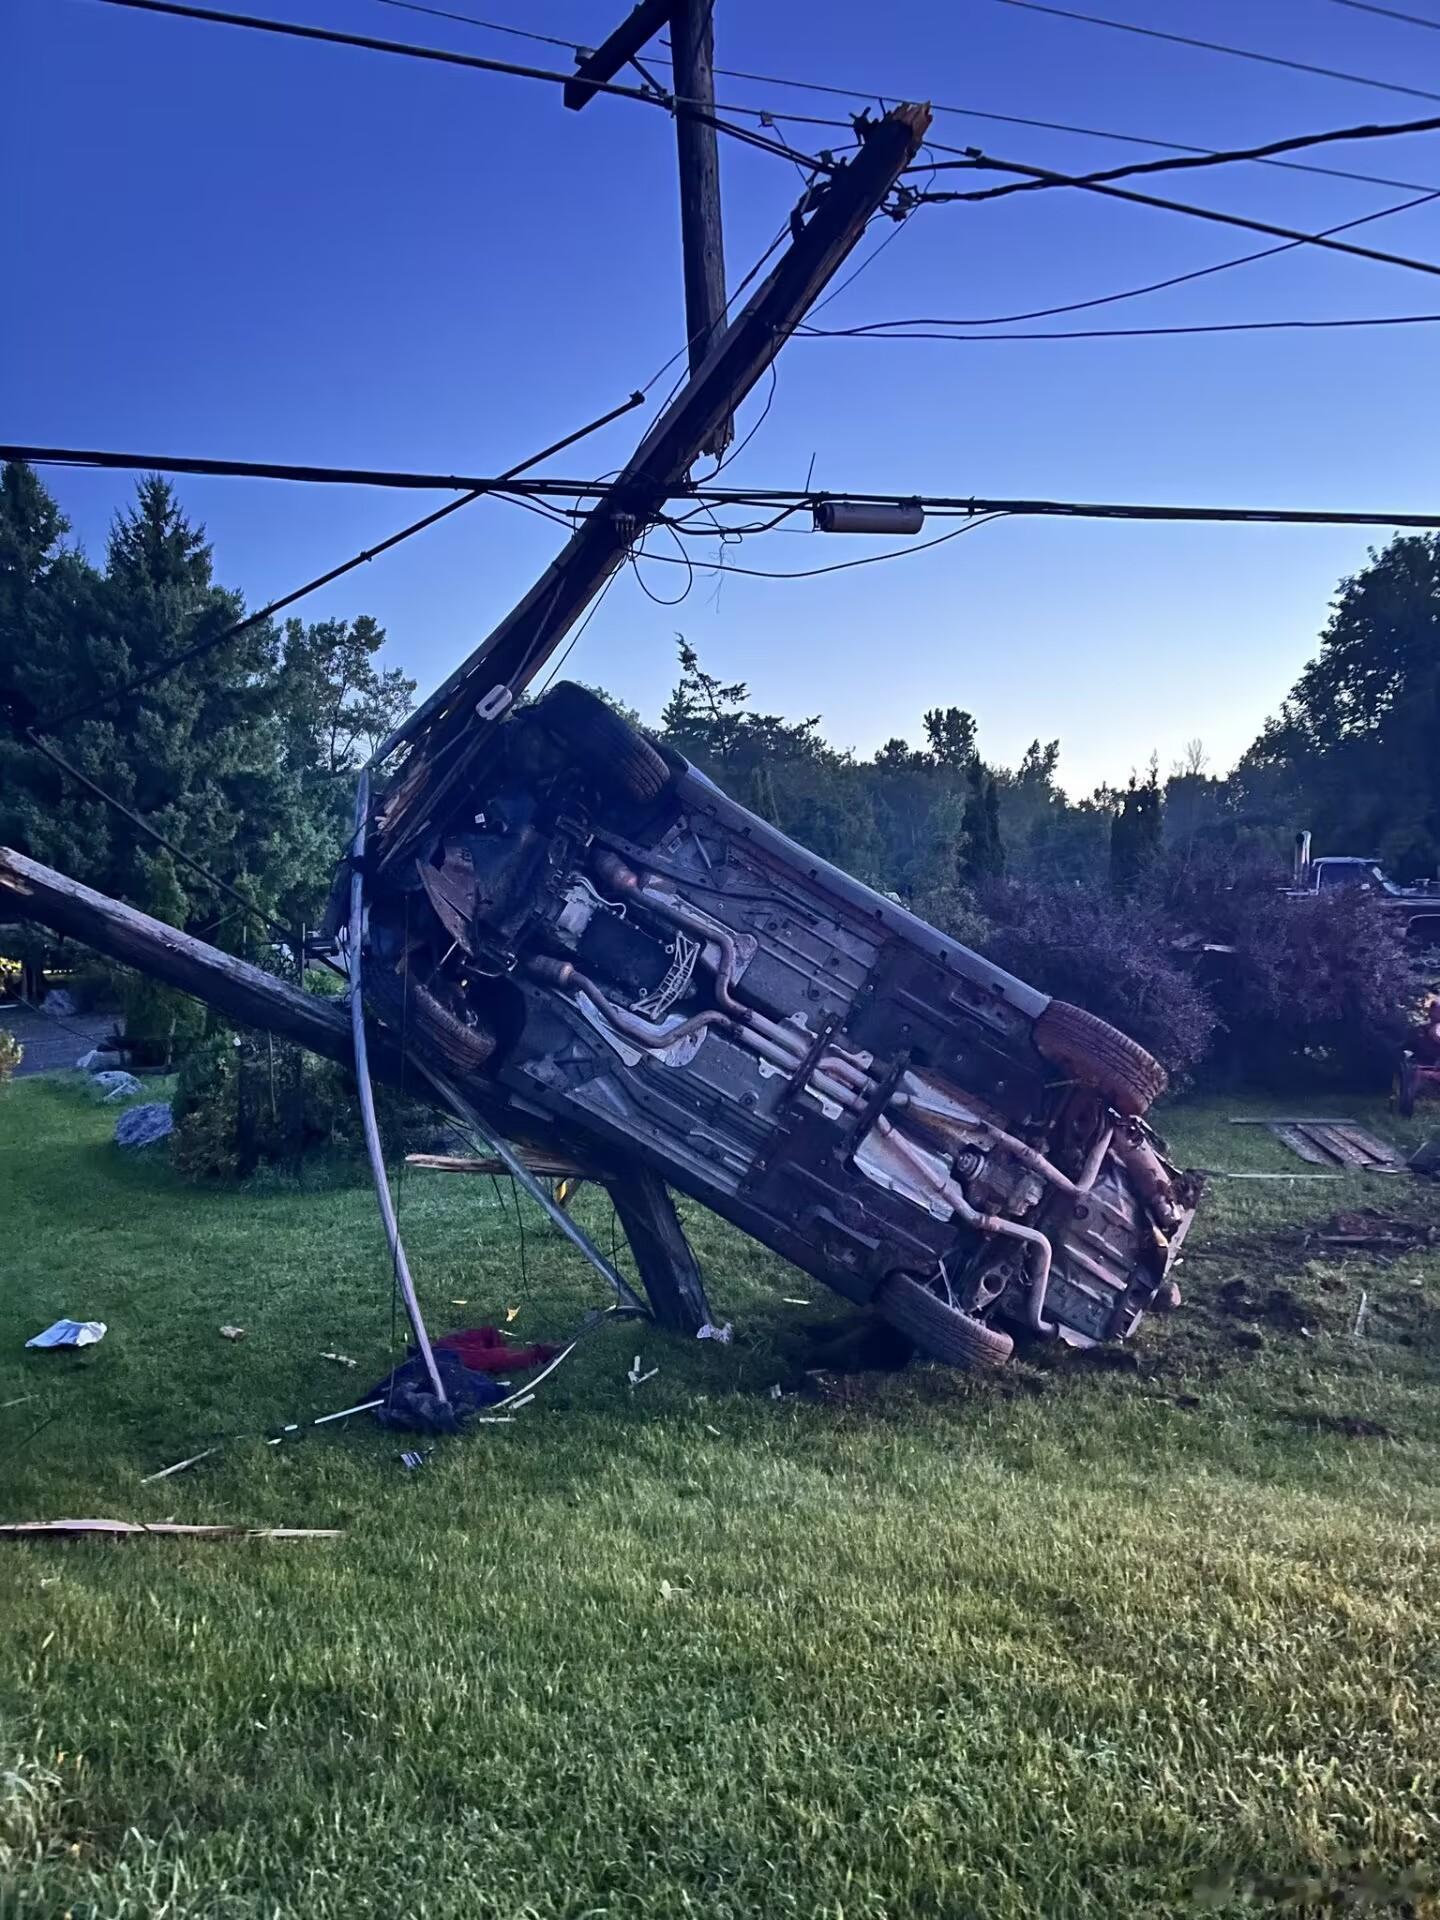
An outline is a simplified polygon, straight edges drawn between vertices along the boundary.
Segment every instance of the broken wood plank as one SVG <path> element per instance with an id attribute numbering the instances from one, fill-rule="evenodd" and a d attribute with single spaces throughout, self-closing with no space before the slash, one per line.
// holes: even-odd
<path id="1" fill-rule="evenodd" d="M 422 1153 L 410 1153 L 404 1157 L 407 1166 L 437 1171 L 498 1177 L 510 1177 L 510 1166 L 497 1156 L 466 1156 Z M 520 1160 L 532 1174 L 540 1178 L 584 1180 L 596 1177 L 593 1173 L 559 1157 L 532 1151 L 517 1151 Z"/>
<path id="2" fill-rule="evenodd" d="M 1288 1147 L 1303 1160 L 1311 1164 L 1329 1166 L 1334 1164 L 1334 1158 L 1313 1139 L 1303 1126 L 1277 1122 L 1271 1124 L 1268 1129 L 1275 1138 Z"/>
<path id="3" fill-rule="evenodd" d="M 130 1537 L 142 1535 L 180 1536 L 213 1539 L 329 1539 L 343 1537 L 344 1530 L 323 1528 L 255 1528 L 227 1524 L 196 1525 L 165 1522 L 135 1523 L 103 1519 L 64 1519 L 0 1524 L 0 1535 L 15 1538 L 100 1536 L 109 1537 Z"/>

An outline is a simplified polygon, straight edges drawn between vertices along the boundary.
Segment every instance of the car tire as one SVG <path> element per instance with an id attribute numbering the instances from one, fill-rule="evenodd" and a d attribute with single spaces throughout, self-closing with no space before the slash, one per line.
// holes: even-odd
<path id="1" fill-rule="evenodd" d="M 995 1369 L 1007 1363 L 1014 1349 L 1011 1337 L 947 1303 L 909 1274 L 892 1274 L 881 1286 L 874 1299 L 874 1307 L 889 1324 L 907 1336 L 929 1357 L 950 1365 L 968 1369 Z"/>
<path id="2" fill-rule="evenodd" d="M 1139 1117 L 1165 1092 L 1169 1081 L 1164 1067 L 1139 1045 L 1101 1019 L 1080 1008 L 1052 999 L 1035 1023 L 1034 1044 L 1043 1058 L 1099 1093 L 1121 1114 Z"/>
<path id="3" fill-rule="evenodd" d="M 637 802 L 651 802 L 665 790 L 671 775 L 663 757 L 643 735 L 604 701 L 577 683 L 563 682 L 554 687 L 537 706 L 537 715 L 592 775 L 609 789 Z"/>
<path id="4" fill-rule="evenodd" d="M 364 978 L 365 995 L 395 1037 L 431 1056 L 435 1061 L 464 1076 L 484 1070 L 496 1048 L 496 1037 L 486 1028 L 463 1021 L 426 988 L 413 981 L 408 982 L 390 969 L 373 965 Z"/>

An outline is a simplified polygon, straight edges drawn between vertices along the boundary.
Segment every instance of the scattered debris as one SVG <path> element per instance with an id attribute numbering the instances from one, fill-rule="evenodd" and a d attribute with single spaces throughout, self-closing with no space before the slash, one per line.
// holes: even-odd
<path id="1" fill-rule="evenodd" d="M 399 1458 L 402 1465 L 406 1470 L 413 1471 L 423 1467 L 427 1464 L 433 1449 L 428 1449 L 424 1451 L 407 1450 L 400 1453 Z"/>
<path id="2" fill-rule="evenodd" d="M 659 1370 L 658 1366 L 642 1373 L 642 1357 L 636 1353 L 627 1377 L 632 1390 L 656 1375 Z"/>
<path id="3" fill-rule="evenodd" d="M 696 1338 L 702 1340 L 712 1340 L 727 1344 L 731 1342 L 734 1330 L 729 1322 L 718 1328 L 707 1321 L 697 1331 Z"/>
<path id="4" fill-rule="evenodd" d="M 812 1304 L 810 1300 L 798 1297 L 782 1296 L 783 1303 L 803 1307 L 807 1307 Z"/>
<path id="5" fill-rule="evenodd" d="M 1351 1330 L 1352 1338 L 1358 1339 L 1362 1337 L 1369 1304 L 1368 1291 L 1362 1287 L 1354 1322 Z"/>
<path id="6" fill-rule="evenodd" d="M 660 1583 L 660 1590 L 662 1598 L 666 1602 L 690 1596 L 692 1589 L 686 1586 L 673 1585 L 666 1579 L 662 1579 Z"/>
<path id="7" fill-rule="evenodd" d="M 0 1404 L 0 1412 L 32 1401 L 39 1396 L 33 1393 L 29 1393 Z"/>
<path id="8" fill-rule="evenodd" d="M 784 1398 L 784 1394 L 781 1386 L 778 1382 L 773 1384 L 770 1390 L 770 1397 L 774 1400 L 780 1400 Z"/>
<path id="9" fill-rule="evenodd" d="M 1262 1300 L 1250 1295 L 1244 1279 L 1236 1278 L 1224 1283 L 1219 1292 L 1219 1301 L 1222 1311 L 1235 1317 L 1255 1321 L 1264 1321 L 1282 1331 L 1305 1336 L 1310 1333 L 1303 1303 L 1289 1287 L 1270 1286 Z"/>
<path id="10" fill-rule="evenodd" d="M 506 1308 L 506 1320 L 507 1324 L 512 1323 L 518 1317 L 521 1310 L 518 1305 Z"/>
<path id="11" fill-rule="evenodd" d="M 344 1529 L 314 1528 L 252 1528 L 228 1524 L 194 1525 L 169 1522 L 135 1523 L 103 1519 L 65 1519 L 59 1520 L 0 1524 L 0 1537 L 75 1537 L 89 1535 L 116 1537 L 159 1535 L 215 1539 L 263 1539 L 268 1540 L 342 1538 Z"/>
<path id="12" fill-rule="evenodd" d="M 1407 1162 L 1410 1171 L 1420 1177 L 1440 1181 L 1440 1136 L 1424 1141 Z"/>
<path id="13" fill-rule="evenodd" d="M 84 1347 L 98 1343 L 106 1336 L 107 1324 L 97 1321 L 81 1322 L 63 1317 L 25 1343 L 26 1348 L 45 1349 L 65 1346 Z"/>
<path id="14" fill-rule="evenodd" d="M 118 1069 L 93 1073 L 90 1084 L 102 1091 L 105 1102 L 112 1105 L 142 1092 L 142 1084 L 138 1078 L 129 1072 Z"/>
<path id="15" fill-rule="evenodd" d="M 1440 1230 L 1435 1225 L 1384 1214 L 1377 1209 L 1341 1210 L 1329 1222 L 1300 1232 L 1298 1250 L 1323 1258 L 1362 1254 L 1374 1261 L 1386 1261 L 1412 1251 L 1429 1249 L 1440 1245 Z"/>
<path id="16" fill-rule="evenodd" d="M 142 1478 L 139 1484 L 144 1485 L 167 1478 L 188 1468 L 221 1450 L 221 1445 L 217 1444 L 163 1469 Z"/>
<path id="17" fill-rule="evenodd" d="M 129 1150 L 137 1150 L 153 1144 L 169 1136 L 174 1130 L 172 1106 L 169 1102 L 151 1102 L 130 1108 L 117 1119 L 114 1138 L 117 1146 Z"/>
<path id="18" fill-rule="evenodd" d="M 123 1056 L 118 1050 L 111 1048 L 92 1048 L 78 1058 L 75 1063 L 77 1070 L 93 1073 L 120 1068 L 123 1064 Z"/>
<path id="19" fill-rule="evenodd" d="M 231 1325 L 222 1325 L 219 1329 L 220 1337 L 230 1341 L 239 1341 L 246 1337 L 247 1330 L 242 1327 Z"/>
<path id="20" fill-rule="evenodd" d="M 327 1350 L 321 1352 L 319 1357 L 348 1369 L 354 1369 L 359 1365 L 357 1360 L 340 1352 Z"/>
<path id="21" fill-rule="evenodd" d="M 383 1404 L 382 1397 L 374 1397 L 357 1404 L 317 1418 L 309 1422 L 288 1423 L 268 1438 L 267 1445 L 280 1445 L 286 1436 L 299 1432 L 306 1426 L 318 1426 L 336 1421 L 357 1413 L 374 1410 Z"/>
<path id="22" fill-rule="evenodd" d="M 709 1423 L 705 1423 L 705 1430 L 715 1437 L 719 1438 L 723 1437 L 720 1430 Z"/>
<path id="23" fill-rule="evenodd" d="M 1229 1124 L 1262 1126 L 1305 1161 L 1315 1165 L 1371 1172 L 1401 1172 L 1405 1163 L 1398 1150 L 1356 1122 L 1346 1119 L 1276 1117 L 1261 1119 L 1234 1117 Z"/>

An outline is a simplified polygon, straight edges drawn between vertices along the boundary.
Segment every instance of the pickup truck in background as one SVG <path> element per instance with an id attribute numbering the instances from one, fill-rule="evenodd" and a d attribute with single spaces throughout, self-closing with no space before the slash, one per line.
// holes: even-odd
<path id="1" fill-rule="evenodd" d="M 1421 947 L 1440 946 L 1440 882 L 1431 879 L 1403 885 L 1387 877 L 1376 858 L 1349 855 L 1312 857 L 1310 831 L 1302 831 L 1296 834 L 1293 881 L 1284 891 L 1287 898 L 1309 897 L 1346 888 L 1361 889 L 1372 895 L 1378 908 L 1402 918 L 1407 939 Z"/>

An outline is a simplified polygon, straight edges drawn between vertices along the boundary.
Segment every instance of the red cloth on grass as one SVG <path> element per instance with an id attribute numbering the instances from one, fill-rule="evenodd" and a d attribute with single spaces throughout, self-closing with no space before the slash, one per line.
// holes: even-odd
<path id="1" fill-rule="evenodd" d="M 496 1327 L 486 1326 L 453 1331 L 436 1339 L 432 1346 L 454 1353 L 464 1366 L 474 1371 L 491 1373 L 518 1372 L 546 1363 L 561 1350 L 546 1344 L 519 1346 L 503 1337 Z"/>

